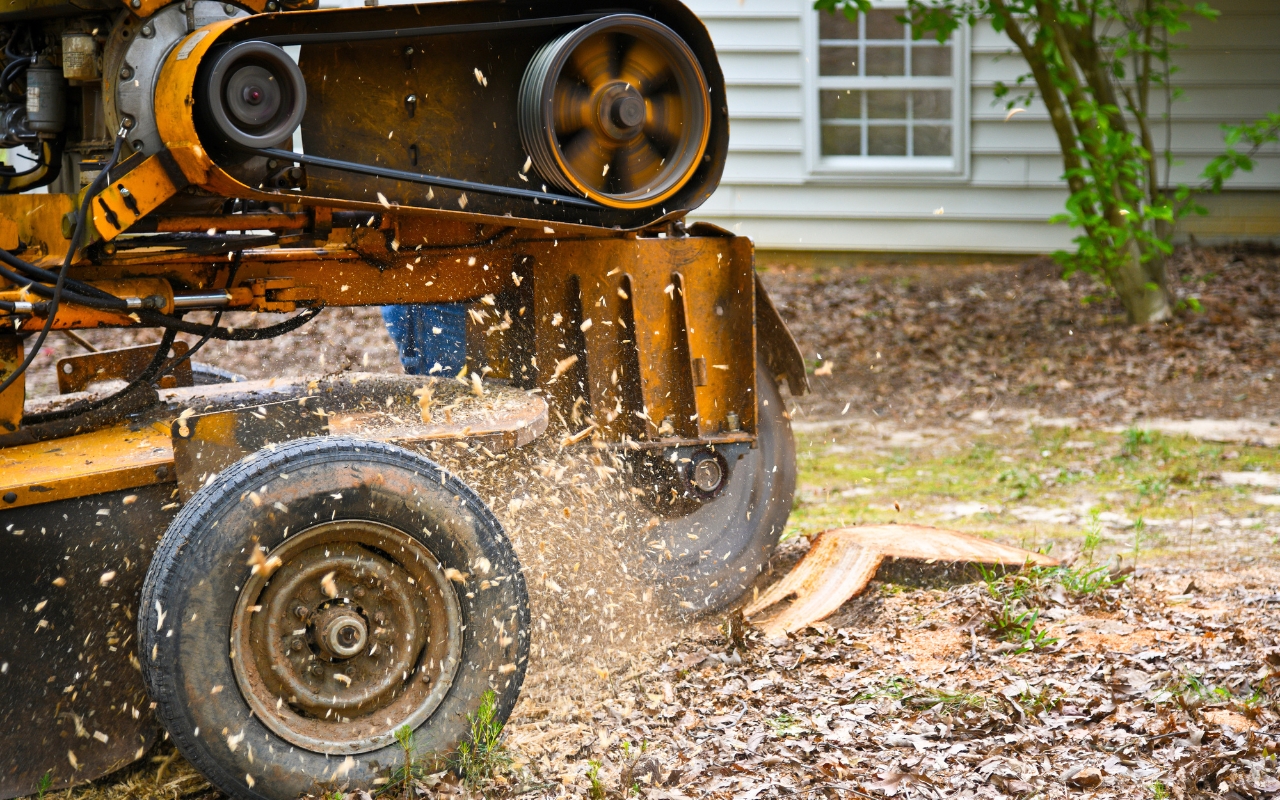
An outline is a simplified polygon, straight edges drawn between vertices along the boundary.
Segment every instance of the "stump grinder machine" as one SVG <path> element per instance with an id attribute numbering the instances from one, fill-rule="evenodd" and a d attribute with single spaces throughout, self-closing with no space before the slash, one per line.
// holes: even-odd
<path id="1" fill-rule="evenodd" d="M 524 446 L 563 419 L 565 444 L 614 450 L 633 486 L 659 498 L 660 523 L 634 543 L 650 578 L 676 607 L 704 611 L 730 605 L 755 578 L 782 533 L 794 489 L 794 446 L 778 383 L 805 391 L 805 362 L 756 279 L 750 241 L 686 218 L 719 184 L 730 135 L 723 76 L 705 28 L 675 0 L 482 0 L 323 10 L 299 0 L 8 0 L 0 9 L 0 150 L 0 431 L 0 800 L 89 781 L 141 758 L 162 735 L 228 796 L 284 800 L 334 782 L 367 787 L 400 763 L 394 734 L 408 725 L 423 752 L 448 755 L 467 734 L 468 717 L 493 690 L 502 720 L 512 711 L 526 670 L 531 631 L 526 581 L 499 521 L 473 489 L 423 455 L 432 441 L 498 450 Z M 323 375 L 243 382 L 191 359 L 207 340 L 263 341 L 298 329 L 328 306 L 468 302 L 468 376 Z M 128 326 L 157 328 L 158 344 L 74 354 L 57 362 L 58 397 L 27 398 L 26 371 L 50 335 Z M 277 314 L 239 328 L 224 323 L 228 312 Z"/>

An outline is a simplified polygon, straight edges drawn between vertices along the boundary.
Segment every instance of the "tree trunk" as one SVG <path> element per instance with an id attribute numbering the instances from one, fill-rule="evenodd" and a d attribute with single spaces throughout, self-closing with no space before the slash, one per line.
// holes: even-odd
<path id="1" fill-rule="evenodd" d="M 1144 264 L 1141 259 L 1142 253 L 1137 242 L 1131 239 L 1126 247 L 1127 257 L 1117 267 L 1112 279 L 1113 286 L 1126 310 L 1128 321 L 1134 325 L 1165 320 L 1172 316 L 1166 288 L 1164 259 L 1158 256 Z"/>

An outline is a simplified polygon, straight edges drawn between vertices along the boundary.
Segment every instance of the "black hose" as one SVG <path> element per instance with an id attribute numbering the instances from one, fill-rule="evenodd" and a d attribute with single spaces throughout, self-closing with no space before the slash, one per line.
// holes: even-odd
<path id="1" fill-rule="evenodd" d="M 66 420 L 86 414 L 113 403 L 130 394 L 160 377 L 165 370 L 165 362 L 178 332 L 170 329 L 165 331 L 159 344 L 156 354 L 140 374 L 119 391 L 109 396 L 93 400 L 82 400 L 65 407 L 52 411 L 23 415 L 22 422 L 24 426 L 37 425 Z"/>
<path id="2" fill-rule="evenodd" d="M 315 317 L 323 308 L 307 309 L 298 316 L 277 325 L 257 329 L 237 330 L 230 329 L 190 322 L 154 310 L 142 309 L 137 312 L 143 323 L 157 327 L 174 328 L 178 331 L 225 341 L 255 341 L 273 338 L 293 331 Z M 25 276 L 19 276 L 0 266 L 0 276 L 20 285 L 26 283 L 29 290 L 42 297 L 52 297 L 53 292 L 50 288 L 34 281 L 50 282 L 57 279 L 58 275 L 18 258 L 5 250 L 0 249 L 0 260 L 22 271 Z M 64 289 L 62 296 L 70 302 L 93 308 L 115 311 L 128 311 L 127 304 L 124 300 L 86 283 L 67 279 L 76 291 L 69 292 Z"/>
<path id="3" fill-rule="evenodd" d="M 190 358 L 212 338 L 207 334 L 183 355 L 175 358 L 168 363 L 164 363 L 178 331 L 168 327 L 159 344 L 156 355 L 143 371 L 127 385 L 112 395 L 94 400 L 79 401 L 71 406 L 53 411 L 27 415 L 22 420 L 24 425 L 36 425 L 63 420 L 91 412 L 126 397 L 141 386 L 156 380 L 171 372 Z M 239 269 L 242 254 L 237 250 L 229 271 L 226 288 L 232 288 Z M 216 313 L 212 327 L 216 327 L 224 312 L 220 309 Z"/>
<path id="4" fill-rule="evenodd" d="M 108 177 L 108 172 L 118 160 L 125 138 L 123 129 L 117 136 L 111 157 L 104 168 L 90 185 L 79 208 L 66 254 L 55 285 L 44 326 L 26 357 L 16 370 L 0 382 L 0 395 L 22 376 L 39 353 L 56 317 L 68 269 L 76 254 L 82 237 L 88 207 L 90 202 L 102 189 Z"/>
<path id="5" fill-rule="evenodd" d="M 138 315 L 144 324 L 175 329 L 179 331 L 201 336 L 209 334 L 211 338 L 224 341 L 259 341 L 278 337 L 293 331 L 315 318 L 324 309 L 323 305 L 306 309 L 294 317 L 278 324 L 261 328 L 245 329 L 232 329 L 190 322 L 156 312 L 138 311 Z"/>

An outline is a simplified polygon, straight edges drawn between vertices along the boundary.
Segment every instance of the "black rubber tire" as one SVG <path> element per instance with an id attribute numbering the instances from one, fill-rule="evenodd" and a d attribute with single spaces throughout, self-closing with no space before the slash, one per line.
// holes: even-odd
<path id="1" fill-rule="evenodd" d="M 205 363 L 193 361 L 191 365 L 194 381 L 194 385 L 199 386 L 214 385 L 244 381 L 248 379 L 243 375 Z"/>
<path id="2" fill-rule="evenodd" d="M 315 791 L 346 757 L 342 751 L 327 755 L 294 746 L 275 734 L 254 715 L 238 687 L 228 648 L 232 613 L 250 571 L 245 560 L 255 534 L 269 551 L 285 539 L 286 527 L 298 534 L 318 520 L 357 519 L 384 523 L 410 533 L 431 550 L 442 566 L 473 574 L 477 559 L 488 558 L 494 575 L 510 576 L 493 586 L 478 587 L 472 574 L 456 589 L 464 629 L 460 664 L 444 700 L 415 732 L 417 751 L 442 757 L 452 752 L 468 732 L 468 715 L 477 709 L 486 690 L 495 690 L 499 718 L 505 722 L 517 699 L 527 666 L 530 620 L 527 590 L 519 563 L 498 520 L 469 487 L 424 457 L 390 445 L 341 437 L 300 439 L 239 461 L 197 492 L 175 518 L 160 543 L 144 583 L 138 623 L 144 677 L 157 716 L 184 757 L 224 794 L 245 800 L 290 800 Z M 367 788 L 403 762 L 401 751 L 395 744 L 353 756 L 356 762 L 339 784 Z M 243 731 L 252 748 L 227 746 L 227 731 Z M 502 638 L 495 632 L 498 619 L 512 636 Z"/>
<path id="3" fill-rule="evenodd" d="M 781 537 L 792 508 L 796 478 L 796 450 L 789 419 L 775 378 L 759 354 L 757 358 L 757 446 L 731 466 L 730 479 L 722 493 L 690 514 L 662 522 L 655 533 L 668 543 L 668 552 L 655 562 L 657 576 L 675 609 L 694 613 L 715 611 L 732 605 L 749 589 L 766 566 Z M 650 532 L 645 540 L 652 540 L 656 534 Z"/>

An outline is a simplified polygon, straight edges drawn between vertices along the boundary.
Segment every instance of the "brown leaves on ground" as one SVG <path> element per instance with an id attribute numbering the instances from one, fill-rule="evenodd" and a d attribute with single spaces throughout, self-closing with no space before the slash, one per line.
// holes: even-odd
<path id="1" fill-rule="evenodd" d="M 814 270 L 773 264 L 761 277 L 810 363 L 820 363 L 814 379 L 817 394 L 803 401 L 807 414 L 836 417 L 848 402 L 852 411 L 892 416 L 957 416 L 995 408 L 1038 408 L 1044 416 L 1081 416 L 1113 421 L 1135 416 L 1265 416 L 1280 413 L 1280 256 L 1276 252 L 1225 248 L 1181 249 L 1170 258 L 1170 284 L 1185 309 L 1172 322 L 1139 329 L 1125 323 L 1120 305 L 1107 290 L 1081 274 L 1063 282 L 1060 267 L 1045 257 L 1014 265 L 892 265 Z M 832 362 L 840 368 L 821 378 Z"/>
<path id="2" fill-rule="evenodd" d="M 942 590 L 905 590 L 879 583 L 824 624 L 771 640 L 750 628 L 740 649 L 709 627 L 674 644 L 655 642 L 648 657 L 607 687 L 581 688 L 571 704 L 555 708 L 522 703 L 508 729 L 510 745 L 525 758 L 523 786 L 550 785 L 533 796 L 588 795 L 595 780 L 611 798 L 762 800 L 819 792 L 828 797 L 976 798 L 1071 797 L 1276 799 L 1280 791 L 1275 775 L 1280 739 L 1280 671 L 1267 660 L 1280 646 L 1278 571 L 1258 568 L 1248 572 L 1195 574 L 1201 591 L 1187 598 L 1188 572 L 1153 570 L 1098 597 L 1044 592 L 1041 619 L 1055 646 L 1020 654 L 1001 653 L 995 636 L 970 634 L 964 624 L 988 617 L 987 586 L 976 584 Z"/>

